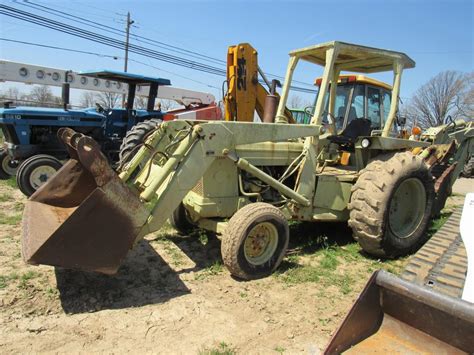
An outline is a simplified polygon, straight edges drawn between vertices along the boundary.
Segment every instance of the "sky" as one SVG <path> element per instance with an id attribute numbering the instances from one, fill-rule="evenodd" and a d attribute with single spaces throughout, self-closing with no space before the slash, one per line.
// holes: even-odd
<path id="1" fill-rule="evenodd" d="M 290 50 L 334 40 L 342 41 L 404 52 L 416 61 L 416 68 L 405 71 L 402 81 L 401 99 L 408 99 L 418 87 L 443 70 L 474 71 L 473 41 L 474 31 L 474 1 L 464 0 L 437 1 L 411 0 L 281 1 L 275 0 L 231 1 L 176 0 L 172 1 L 107 1 L 56 1 L 44 0 L 14 1 L 0 0 L 1 4 L 48 17 L 119 39 L 123 36 L 102 32 L 103 28 L 91 28 L 32 8 L 30 4 L 38 4 L 119 29 L 124 29 L 125 14 L 129 11 L 135 23 L 131 30 L 134 35 L 148 38 L 224 61 L 228 46 L 248 41 L 258 52 L 259 65 L 265 72 L 284 76 Z M 118 59 L 34 47 L 0 40 L 0 59 L 75 70 L 108 69 L 123 70 L 123 51 L 75 37 L 9 17 L 0 14 L 0 37 L 116 56 Z M 209 92 L 220 99 L 223 77 L 199 72 L 131 53 L 128 72 L 171 79 L 173 86 Z M 307 83 L 304 87 L 309 87 L 321 73 L 321 67 L 303 66 L 297 69 L 294 79 Z M 132 43 L 180 56 L 163 48 L 154 47 L 132 38 Z M 379 74 L 376 78 L 391 82 L 391 75 Z M 223 68 L 223 63 L 205 62 L 202 58 L 197 61 Z M 295 91 L 293 95 L 306 96 Z M 6 85 L 0 84 L 1 91 Z"/>

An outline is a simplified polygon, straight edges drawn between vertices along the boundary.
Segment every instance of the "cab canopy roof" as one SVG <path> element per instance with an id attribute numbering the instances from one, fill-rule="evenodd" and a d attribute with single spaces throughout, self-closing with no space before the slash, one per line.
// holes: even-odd
<path id="1" fill-rule="evenodd" d="M 149 85 L 155 83 L 159 85 L 172 85 L 169 79 L 150 77 L 145 76 L 136 74 L 132 74 L 127 72 L 114 71 L 110 70 L 101 70 L 99 71 L 90 71 L 80 72 L 79 74 L 90 77 L 127 83 L 127 84 L 144 85 Z"/>
<path id="2" fill-rule="evenodd" d="M 399 61 L 403 64 L 404 68 L 411 68 L 415 67 L 415 62 L 404 53 L 388 50 L 375 48 L 337 41 L 333 41 L 317 45 L 291 51 L 289 56 L 294 56 L 309 62 L 324 66 L 326 63 L 326 51 L 332 48 L 336 49 L 338 53 L 335 63 L 336 67 L 343 71 L 348 71 L 364 73 L 370 73 L 388 71 L 393 70 L 393 65 L 395 61 Z"/>

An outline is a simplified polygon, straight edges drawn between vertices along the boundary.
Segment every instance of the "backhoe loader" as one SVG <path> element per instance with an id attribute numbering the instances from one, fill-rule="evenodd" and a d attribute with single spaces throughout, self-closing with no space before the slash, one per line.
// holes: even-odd
<path id="1" fill-rule="evenodd" d="M 414 61 L 403 53 L 334 41 L 291 51 L 289 62 L 273 124 L 235 121 L 172 121 L 164 123 L 151 133 L 118 174 L 112 170 L 94 140 L 68 129 L 62 129 L 58 134 L 69 150 L 71 158 L 54 177 L 41 187 L 27 202 L 23 218 L 22 250 L 24 259 L 30 264 L 43 264 L 114 274 L 129 250 L 143 237 L 160 229 L 172 214 L 178 228 L 188 229 L 198 227 L 215 232 L 222 237 L 221 250 L 224 263 L 233 276 L 246 280 L 267 276 L 278 267 L 288 246 L 289 234 L 288 221 L 329 222 L 348 222 L 355 238 L 367 253 L 380 257 L 395 257 L 412 253 L 427 240 L 426 230 L 432 216 L 444 203 L 446 193 L 462 170 L 462 163 L 473 150 L 473 123 L 451 123 L 427 133 L 420 141 L 392 137 L 392 132 L 404 123 L 396 114 L 403 70 L 415 67 Z M 364 115 L 355 118 L 338 134 L 335 117 L 336 84 L 342 71 L 358 73 L 394 72 L 393 89 L 389 112 L 383 123 Z M 324 67 L 319 94 L 310 124 L 290 124 L 285 111 L 294 70 L 300 60 Z M 323 119 L 328 119 L 329 130 L 323 126 Z"/>

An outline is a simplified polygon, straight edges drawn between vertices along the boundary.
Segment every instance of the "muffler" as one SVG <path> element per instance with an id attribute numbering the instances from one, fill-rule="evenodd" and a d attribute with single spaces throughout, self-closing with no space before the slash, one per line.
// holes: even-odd
<path id="1" fill-rule="evenodd" d="M 141 228 L 145 224 L 149 214 L 137 195 L 125 185 L 111 168 L 99 145 L 91 138 L 67 128 L 61 128 L 58 132 L 59 139 L 65 144 L 71 159 L 50 179 L 35 192 L 26 203 L 22 224 L 22 254 L 25 261 L 30 264 L 43 264 L 81 270 L 112 274 L 116 273 L 121 263 L 126 256 Z"/>

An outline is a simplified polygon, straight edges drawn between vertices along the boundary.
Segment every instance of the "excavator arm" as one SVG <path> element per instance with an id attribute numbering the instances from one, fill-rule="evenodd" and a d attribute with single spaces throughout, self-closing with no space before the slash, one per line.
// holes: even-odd
<path id="1" fill-rule="evenodd" d="M 238 45 L 229 47 L 227 55 L 227 92 L 224 96 L 225 112 L 225 120 L 230 121 L 253 122 L 255 110 L 262 122 L 273 122 L 276 109 L 280 97 L 275 90 L 275 86 L 268 82 L 270 92 L 260 83 L 258 76 L 260 70 L 258 64 L 258 53 L 249 43 L 243 43 Z M 285 107 L 285 115 L 290 123 L 296 123 L 289 109 Z M 267 111 L 267 117 L 264 116 Z"/>

